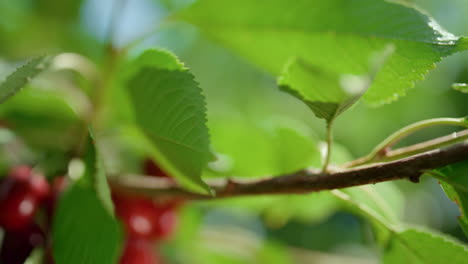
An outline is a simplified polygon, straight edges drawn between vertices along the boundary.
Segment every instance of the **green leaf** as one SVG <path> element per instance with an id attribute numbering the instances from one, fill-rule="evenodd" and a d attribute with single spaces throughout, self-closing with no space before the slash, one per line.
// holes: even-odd
<path id="1" fill-rule="evenodd" d="M 461 215 L 458 220 L 461 227 L 467 237 L 468 237 L 468 170 L 468 161 L 465 161 L 450 165 L 440 169 L 434 170 L 427 174 L 440 180 L 440 184 L 443 189 L 449 198 L 453 201 L 458 205 L 460 209 Z"/>
<path id="2" fill-rule="evenodd" d="M 378 242 L 383 245 L 389 238 L 394 227 L 400 227 L 402 224 L 401 219 L 405 201 L 403 195 L 395 185 L 389 182 L 373 185 L 369 185 L 331 191 L 331 193 L 340 200 L 344 202 L 343 205 L 353 212 L 363 217 L 372 223 L 375 229 Z"/>
<path id="3" fill-rule="evenodd" d="M 153 68 L 157 68 L 169 70 L 182 70 L 186 69 L 183 63 L 179 61 L 175 55 L 170 52 L 166 50 L 160 49 L 150 49 L 145 51 L 135 59 L 128 62 L 124 64 L 121 75 L 123 75 L 124 81 L 129 79 L 141 70 L 146 67 Z"/>
<path id="4" fill-rule="evenodd" d="M 98 152 L 95 144 L 95 140 L 92 132 L 90 128 L 89 135 L 87 140 L 86 149 L 87 150 L 84 158 L 85 166 L 85 170 L 84 174 L 80 179 L 80 183 L 84 184 L 89 187 L 95 190 L 97 196 L 106 210 L 113 216 L 114 209 L 109 186 L 108 186 L 106 174 L 101 160 L 100 160 Z"/>
<path id="5" fill-rule="evenodd" d="M 9 125 L 29 146 L 41 151 L 50 150 L 68 151 L 77 144 L 77 138 L 83 129 L 82 124 L 79 118 L 61 94 L 47 89 L 43 89 L 33 86 L 23 90 L 15 96 L 4 102 L 0 108 L 0 118 L 9 124 Z"/>
<path id="6" fill-rule="evenodd" d="M 181 63 L 177 61 L 177 58 L 168 52 L 154 50 L 137 59 L 137 64 L 145 65 L 132 76 L 127 85 L 136 121 L 143 132 L 154 146 L 153 154 L 158 163 L 167 171 L 187 187 L 197 191 L 208 191 L 209 187 L 201 180 L 201 174 L 211 156 L 209 148 L 209 138 L 205 115 L 206 111 L 204 98 L 193 75 L 186 69 L 181 68 Z M 158 58 L 157 62 L 152 59 Z"/>
<path id="7" fill-rule="evenodd" d="M 120 253 L 120 249 L 123 237 L 120 226 L 113 212 L 113 205 L 107 183 L 106 176 L 99 158 L 91 131 L 87 141 L 87 147 L 85 157 L 85 170 L 83 174 L 63 195 L 60 200 L 53 224 L 54 256 L 57 264 L 64 263 L 107 263 L 112 264 L 116 263 Z"/>
<path id="8" fill-rule="evenodd" d="M 468 84 L 466 83 L 454 83 L 453 85 L 452 83 L 452 88 L 463 93 L 468 93 Z"/>
<path id="9" fill-rule="evenodd" d="M 5 81 L 0 84 L 0 103 L 4 102 L 21 90 L 31 79 L 41 72 L 46 69 L 46 64 L 48 60 L 48 57 L 43 56 L 32 59 L 22 66 L 18 68 L 5 79 Z"/>
<path id="10" fill-rule="evenodd" d="M 431 263 L 446 263 L 448 259 L 452 263 L 465 263 L 468 258 L 468 250 L 460 243 L 450 238 L 431 231 L 425 231 L 413 228 L 406 228 L 392 209 L 396 204 L 393 202 L 388 202 L 389 191 L 377 190 L 370 194 L 368 190 L 363 192 L 357 188 L 351 188 L 342 190 L 334 190 L 332 193 L 358 214 L 369 220 L 374 226 L 379 244 L 384 247 L 383 259 L 383 263 L 389 264 L 398 263 L 420 264 Z M 399 203 L 400 211 L 404 203 L 401 199 Z M 371 188 L 379 185 L 373 186 L 363 186 Z"/>
<path id="11" fill-rule="evenodd" d="M 120 253 L 121 242 L 123 238 L 120 227 L 117 221 L 106 209 L 103 205 L 93 189 L 75 183 L 61 198 L 54 218 L 53 235 L 52 233 L 55 263 L 60 264 L 92 264 L 96 263 L 109 264 L 116 264 Z"/>
<path id="12" fill-rule="evenodd" d="M 376 77 L 373 83 L 364 97 L 367 102 L 374 104 L 390 103 L 405 94 L 407 89 L 414 86 L 414 82 L 421 79 L 443 57 L 468 48 L 466 39 L 457 37 L 443 30 L 432 18 L 409 6 L 382 0 L 344 0 L 312 1 L 262 0 L 258 1 L 242 0 L 237 1 L 219 0 L 200 0 L 189 8 L 179 13 L 179 17 L 199 27 L 205 34 L 275 75 L 279 76 L 288 62 L 293 58 L 298 58 L 326 72 L 357 75 L 366 74 L 368 67 L 368 58 L 376 51 L 383 50 L 386 45 L 391 44 L 395 45 L 395 53 L 390 57 Z M 258 15 L 266 12 L 269 15 Z"/>
<path id="13" fill-rule="evenodd" d="M 35 248 L 31 253 L 29 257 L 25 260 L 24 264 L 41 264 L 43 263 L 44 255 L 44 249 L 42 248 Z"/>
<path id="14" fill-rule="evenodd" d="M 444 236 L 429 232 L 411 228 L 395 233 L 391 239 L 387 247 L 383 256 L 383 263 L 388 264 L 406 263 L 409 264 L 438 264 L 443 263 L 464 264 L 468 259 L 468 252 L 467 248 L 456 241 Z"/>
<path id="15" fill-rule="evenodd" d="M 329 123 L 359 100 L 369 87 L 378 70 L 379 70 L 386 59 L 394 50 L 394 46 L 390 45 L 375 60 L 372 64 L 368 73 L 363 75 L 343 74 L 339 74 L 325 71 L 311 65 L 307 62 L 300 59 L 295 59 L 288 63 L 278 81 L 280 88 L 305 102 L 318 118 L 323 118 Z"/>
<path id="16" fill-rule="evenodd" d="M 343 193 L 347 198 L 343 199 L 339 194 L 337 197 L 344 201 L 347 206 L 359 213 L 363 212 L 361 206 L 366 208 L 374 214 L 378 216 L 390 225 L 397 225 L 401 224 L 401 219 L 404 206 L 405 203 L 403 195 L 399 189 L 392 183 L 388 182 L 384 183 L 380 183 L 376 185 L 367 185 L 344 189 L 339 191 L 339 193 Z M 334 190 L 332 193 L 337 194 Z M 367 216 L 367 213 L 362 215 Z"/>

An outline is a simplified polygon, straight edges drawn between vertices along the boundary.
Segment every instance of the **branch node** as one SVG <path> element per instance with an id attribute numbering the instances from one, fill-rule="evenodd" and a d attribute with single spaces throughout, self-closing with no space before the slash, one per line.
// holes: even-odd
<path id="1" fill-rule="evenodd" d="M 233 180 L 230 178 L 228 178 L 226 184 L 225 188 L 224 186 L 224 191 L 225 193 L 229 193 L 236 189 L 237 183 Z"/>
<path id="2" fill-rule="evenodd" d="M 413 182 L 414 183 L 419 183 L 420 181 L 421 173 L 417 173 L 419 174 L 415 174 L 408 177 L 409 181 Z"/>
<path id="3" fill-rule="evenodd" d="M 391 150 L 391 148 L 389 147 L 385 147 L 387 148 L 384 148 L 380 150 L 376 153 L 376 157 L 379 158 L 381 158 L 386 157 Z"/>

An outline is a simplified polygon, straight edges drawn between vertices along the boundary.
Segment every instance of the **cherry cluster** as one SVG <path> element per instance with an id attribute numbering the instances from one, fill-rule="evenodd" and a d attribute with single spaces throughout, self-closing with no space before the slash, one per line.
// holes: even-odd
<path id="1" fill-rule="evenodd" d="M 0 181 L 0 226 L 4 231 L 0 253 L 0 263 L 11 264 L 23 264 L 35 247 L 43 247 L 46 252 L 44 263 L 53 264 L 52 247 L 48 234 L 51 230 L 54 211 L 59 197 L 67 185 L 67 177 L 56 177 L 51 185 L 42 174 L 36 172 L 29 166 L 21 165 L 11 169 L 7 176 Z M 158 202 L 145 198 L 130 196 L 113 192 L 112 196 L 115 206 L 115 213 L 122 223 L 126 236 L 125 246 L 119 262 L 121 264 L 160 264 L 164 262 L 154 247 L 158 242 L 167 238 L 173 233 L 177 223 L 176 211 L 183 202 L 176 200 L 170 200 Z M 170 177 L 152 161 L 148 159 L 144 163 L 144 170 L 146 174 L 158 177 Z"/>
<path id="2" fill-rule="evenodd" d="M 0 254 L 0 263 L 17 264 L 22 264 L 27 258 L 35 247 L 41 246 L 48 247 L 48 243 L 46 233 L 50 230 L 53 212 L 58 197 L 66 185 L 64 177 L 59 177 L 55 179 L 51 187 L 48 182 L 42 174 L 34 172 L 30 166 L 20 165 L 22 166 L 13 167 L 8 174 L 0 183 L 0 227 L 4 230 L 4 234 Z M 49 250 L 48 263 L 54 263 Z M 38 212 L 42 207 L 45 214 L 37 216 Z"/>
<path id="3" fill-rule="evenodd" d="M 152 246 L 169 237 L 173 232 L 177 223 L 177 217 L 176 212 L 182 203 L 178 200 L 167 200 L 163 202 L 157 202 L 150 199 L 130 196 L 114 193 L 113 198 L 116 214 L 123 224 L 126 236 L 127 236 L 124 250 L 120 260 L 120 264 L 161 264 L 165 262 L 157 253 Z M 152 176 L 170 178 L 166 172 L 162 171 L 151 159 L 146 159 L 143 166 L 146 174 Z"/>

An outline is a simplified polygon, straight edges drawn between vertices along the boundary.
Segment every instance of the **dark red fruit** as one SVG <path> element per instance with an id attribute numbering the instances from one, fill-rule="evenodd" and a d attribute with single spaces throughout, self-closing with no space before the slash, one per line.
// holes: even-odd
<path id="1" fill-rule="evenodd" d="M 50 191 L 50 187 L 45 177 L 41 174 L 33 172 L 31 167 L 25 165 L 22 165 L 11 168 L 7 178 L 13 182 L 8 183 L 15 185 L 21 183 L 26 183 L 30 185 L 31 190 L 36 197 L 40 200 L 46 198 Z"/>
<path id="2" fill-rule="evenodd" d="M 116 214 L 122 221 L 128 235 L 132 237 L 148 239 L 152 240 L 160 238 L 162 232 L 159 226 L 159 219 L 161 215 L 161 209 L 155 206 L 155 204 L 150 200 L 142 198 L 122 196 L 113 195 L 113 197 L 116 210 Z"/>
<path id="3" fill-rule="evenodd" d="M 64 176 L 59 176 L 61 177 L 55 177 L 52 183 L 51 191 L 49 193 L 45 200 L 45 207 L 48 219 L 48 225 L 52 226 L 52 221 L 56 206 L 59 198 L 68 185 L 68 180 L 69 179 Z"/>
<path id="4" fill-rule="evenodd" d="M 160 256 L 156 254 L 150 243 L 146 240 L 143 239 L 129 238 L 126 243 L 124 250 L 119 262 L 121 264 L 164 264 Z"/>
<path id="5" fill-rule="evenodd" d="M 9 188 L 7 193 L 1 195 L 0 204 L 0 226 L 9 231 L 19 230 L 29 225 L 32 221 L 34 215 L 38 208 L 39 204 L 38 199 L 31 190 L 29 184 L 25 183 L 16 182 Z"/>
<path id="6" fill-rule="evenodd" d="M 143 163 L 143 167 L 144 171 L 145 174 L 151 176 L 167 178 L 171 178 L 168 174 L 159 167 L 152 159 L 146 158 Z"/>
<path id="7" fill-rule="evenodd" d="M 0 263 L 11 264 L 23 264 L 26 259 L 30 254 L 32 250 L 36 247 L 44 244 L 45 237 L 43 232 L 38 225 L 34 224 L 30 224 L 19 231 L 6 231 L 4 237 L 0 254 Z"/>
<path id="8" fill-rule="evenodd" d="M 159 216 L 155 219 L 154 223 L 155 229 L 155 236 L 159 239 L 165 239 L 169 237 L 175 230 L 177 226 L 177 215 L 175 211 L 171 209 L 166 209 L 160 208 L 162 209 L 158 210 Z"/>
<path id="9" fill-rule="evenodd" d="M 29 181 L 30 178 L 32 173 L 32 168 L 26 165 L 20 165 L 12 168 L 10 170 L 8 175 L 12 178 L 21 182 L 25 182 Z"/>
<path id="10" fill-rule="evenodd" d="M 45 177 L 41 174 L 32 174 L 29 180 L 29 183 L 32 193 L 41 201 L 48 197 L 50 193 L 50 187 L 48 182 Z"/>

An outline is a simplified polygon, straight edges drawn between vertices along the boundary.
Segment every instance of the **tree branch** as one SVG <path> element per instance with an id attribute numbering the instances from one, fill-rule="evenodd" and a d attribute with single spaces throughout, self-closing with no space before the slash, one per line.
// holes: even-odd
<path id="1" fill-rule="evenodd" d="M 381 163 L 329 173 L 322 173 L 310 170 L 303 170 L 290 174 L 280 176 L 254 180 L 237 180 L 231 179 L 207 182 L 215 192 L 217 196 L 210 196 L 193 193 L 181 188 L 171 181 L 167 179 L 144 176 L 124 176 L 111 178 L 110 183 L 114 191 L 152 197 L 177 197 L 187 199 L 211 199 L 253 195 L 276 194 L 297 194 L 329 190 L 402 179 L 408 179 L 414 182 L 418 182 L 421 175 L 424 171 L 434 169 L 468 159 L 468 141 L 442 149 L 433 150 L 395 161 Z"/>

